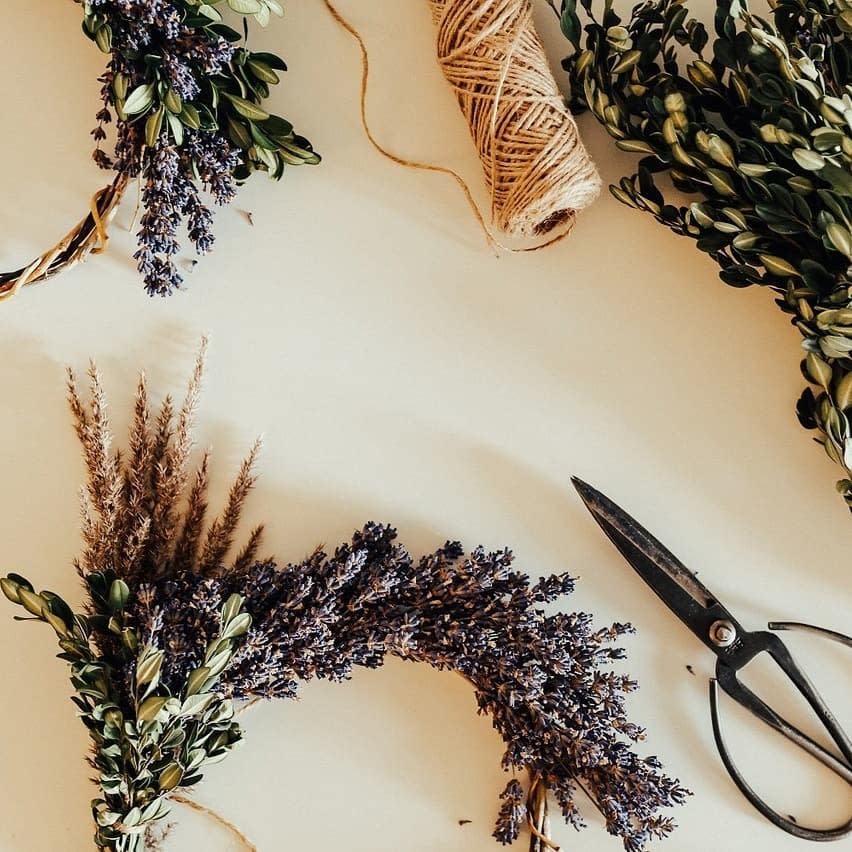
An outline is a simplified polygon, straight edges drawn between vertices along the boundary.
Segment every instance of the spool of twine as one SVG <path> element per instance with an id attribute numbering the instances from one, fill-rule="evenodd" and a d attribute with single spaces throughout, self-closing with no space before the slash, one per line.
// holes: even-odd
<path id="1" fill-rule="evenodd" d="M 534 27 L 530 0 L 429 0 L 437 30 L 437 57 L 443 73 L 454 90 L 477 147 L 492 200 L 492 220 L 497 228 L 514 237 L 541 237 L 560 227 L 569 228 L 576 212 L 591 204 L 600 192 L 600 177 L 581 140 L 573 117 L 567 107 L 549 67 L 540 39 Z"/>

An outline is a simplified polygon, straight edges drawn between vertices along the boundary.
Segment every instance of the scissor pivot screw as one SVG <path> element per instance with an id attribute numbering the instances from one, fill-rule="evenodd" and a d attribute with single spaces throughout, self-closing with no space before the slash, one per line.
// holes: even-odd
<path id="1" fill-rule="evenodd" d="M 735 627 L 729 620 L 718 620 L 711 625 L 709 633 L 711 641 L 718 647 L 727 647 L 733 644 L 737 637 L 737 632 Z"/>

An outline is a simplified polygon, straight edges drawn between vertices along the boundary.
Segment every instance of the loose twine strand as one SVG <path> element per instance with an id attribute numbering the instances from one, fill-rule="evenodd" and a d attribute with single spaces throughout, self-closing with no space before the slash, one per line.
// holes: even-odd
<path id="1" fill-rule="evenodd" d="M 231 822 L 217 812 L 201 804 L 195 800 L 178 793 L 171 793 L 170 799 L 207 816 L 229 831 L 233 836 L 249 852 L 258 852 L 257 847 Z"/>
<path id="2" fill-rule="evenodd" d="M 370 127 L 366 107 L 370 60 L 363 37 L 341 14 L 330 0 L 323 0 L 330 14 L 358 43 L 362 62 L 360 97 L 361 122 L 368 140 L 380 154 L 401 166 L 450 175 L 458 184 L 490 246 L 512 252 L 536 251 L 562 239 L 572 230 L 576 211 L 588 206 L 600 192 L 600 177 L 583 146 L 574 121 L 557 87 L 532 20 L 530 0 L 429 0 L 438 31 L 436 50 L 440 67 L 454 91 L 476 145 L 491 196 L 491 218 L 496 227 L 511 237 L 541 237 L 555 230 L 556 235 L 538 244 L 519 249 L 505 246 L 490 230 L 465 179 L 451 168 L 410 160 L 391 152 L 377 140 Z"/>

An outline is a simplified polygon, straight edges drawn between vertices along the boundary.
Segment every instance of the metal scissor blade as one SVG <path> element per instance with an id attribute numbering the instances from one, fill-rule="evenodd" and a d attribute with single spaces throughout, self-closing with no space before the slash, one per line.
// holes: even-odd
<path id="1" fill-rule="evenodd" d="M 572 477 L 572 482 L 581 498 L 600 527 L 633 568 L 664 602 L 693 632 L 702 642 L 718 654 L 720 647 L 710 639 L 710 628 L 716 622 L 722 620 L 729 621 L 738 635 L 743 633 L 742 627 L 707 588 L 663 545 L 648 531 L 616 504 L 596 489 L 576 477 Z"/>

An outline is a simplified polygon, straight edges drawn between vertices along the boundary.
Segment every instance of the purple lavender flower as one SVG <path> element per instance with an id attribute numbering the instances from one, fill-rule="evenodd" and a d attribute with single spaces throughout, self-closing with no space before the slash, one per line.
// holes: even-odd
<path id="1" fill-rule="evenodd" d="M 500 795 L 502 802 L 493 836 L 502 844 L 511 844 L 516 840 L 526 819 L 525 793 L 523 787 L 517 779 L 512 779 Z"/>

